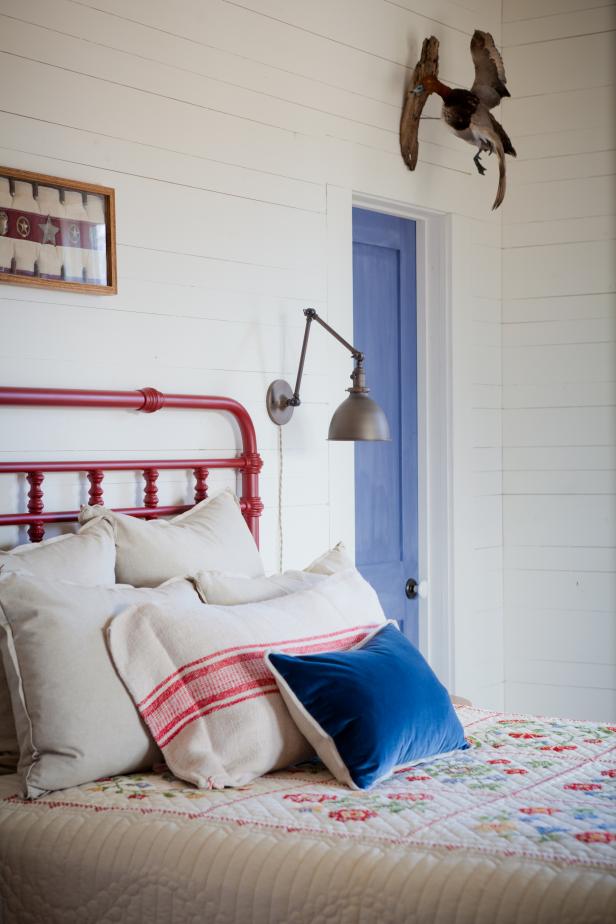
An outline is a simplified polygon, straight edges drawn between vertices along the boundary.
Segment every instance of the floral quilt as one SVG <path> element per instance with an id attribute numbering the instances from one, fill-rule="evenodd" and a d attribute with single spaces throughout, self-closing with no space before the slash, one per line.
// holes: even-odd
<path id="1" fill-rule="evenodd" d="M 111 778 L 45 796 L 29 803 L 16 796 L 7 797 L 4 804 L 22 804 L 26 812 L 39 813 L 78 810 L 96 813 L 135 813 L 152 816 L 172 816 L 189 824 L 198 823 L 324 838 L 331 842 L 342 838 L 373 844 L 469 850 L 497 855 L 535 858 L 616 871 L 616 725 L 510 715 L 461 706 L 459 710 L 471 748 L 448 757 L 402 770 L 369 792 L 353 792 L 337 783 L 319 763 L 269 775 L 243 788 L 214 791 L 198 790 L 175 778 L 163 767 L 152 773 Z"/>

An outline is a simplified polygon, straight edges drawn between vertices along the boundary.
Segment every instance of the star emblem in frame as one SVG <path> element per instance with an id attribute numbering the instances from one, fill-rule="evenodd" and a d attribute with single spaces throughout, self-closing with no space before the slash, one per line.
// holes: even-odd
<path id="1" fill-rule="evenodd" d="M 115 239 L 115 194 L 112 188 L 10 168 L 0 167 L 0 282 L 13 284 L 86 291 L 92 294 L 115 294 L 117 290 Z"/>

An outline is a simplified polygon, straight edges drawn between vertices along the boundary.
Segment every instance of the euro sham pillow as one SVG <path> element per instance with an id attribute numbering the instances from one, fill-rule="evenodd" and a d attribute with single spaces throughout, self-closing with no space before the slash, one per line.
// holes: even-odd
<path id="1" fill-rule="evenodd" d="M 69 580 L 88 585 L 111 585 L 115 583 L 115 543 L 112 525 L 104 520 L 95 520 L 81 527 L 78 532 L 59 536 L 36 543 L 25 544 L 8 551 L 0 551 L 0 575 L 21 571 L 25 571 L 42 580 Z"/>
<path id="2" fill-rule="evenodd" d="M 173 577 L 193 574 L 202 569 L 229 571 L 252 577 L 264 574 L 264 570 L 256 544 L 241 513 L 239 502 L 233 492 L 227 490 L 205 500 L 175 518 L 145 521 L 98 506 L 84 506 L 80 514 L 80 522 L 87 522 L 95 518 L 104 518 L 112 524 L 115 536 L 116 552 L 115 576 L 118 583 L 130 584 L 137 587 L 154 587 Z"/>
<path id="3" fill-rule="evenodd" d="M 307 739 L 336 779 L 353 789 L 369 789 L 396 769 L 468 747 L 463 730 L 446 690 L 418 650 L 402 634 L 395 623 L 391 621 L 379 627 L 350 650 L 298 655 L 278 650 L 267 652 L 266 662 L 278 684 L 282 696 L 299 730 Z"/>
<path id="4" fill-rule="evenodd" d="M 69 580 L 86 584 L 111 585 L 115 583 L 115 542 L 111 524 L 102 520 L 97 520 L 82 527 L 78 532 L 56 537 L 37 543 L 26 544 L 9 551 L 0 551 L 0 576 L 11 573 L 24 571 L 41 580 Z M 0 773 L 15 772 L 18 760 L 18 746 L 8 686 L 4 669 L 0 662 Z"/>
<path id="5" fill-rule="evenodd" d="M 204 789 L 242 785 L 267 772 L 304 760 L 314 755 L 311 747 L 293 722 L 264 659 L 264 651 L 275 646 L 287 652 L 298 653 L 348 649 L 386 621 L 375 592 L 354 568 L 334 575 L 307 590 L 258 603 L 220 607 L 211 605 L 186 611 L 171 605 L 145 605 L 132 608 L 113 619 L 108 632 L 110 650 L 118 671 L 173 774 Z"/>
<path id="6" fill-rule="evenodd" d="M 34 798 L 49 790 L 62 789 L 107 776 L 149 768 L 160 755 L 112 663 L 106 644 L 105 629 L 112 616 L 132 605 L 149 601 L 172 606 L 177 612 L 196 606 L 204 609 L 190 580 L 175 579 L 156 589 L 127 587 L 122 585 L 85 587 L 68 582 L 42 581 L 24 574 L 10 574 L 0 580 L 0 650 L 9 688 L 20 753 L 19 768 L 25 795 Z"/>
<path id="7" fill-rule="evenodd" d="M 233 605 L 263 601 L 313 587 L 327 576 L 352 567 L 353 563 L 347 554 L 343 544 L 339 544 L 321 556 L 302 571 L 289 570 L 281 574 L 248 578 L 219 571 L 200 571 L 195 576 L 202 597 L 208 604 L 223 605 Z"/>

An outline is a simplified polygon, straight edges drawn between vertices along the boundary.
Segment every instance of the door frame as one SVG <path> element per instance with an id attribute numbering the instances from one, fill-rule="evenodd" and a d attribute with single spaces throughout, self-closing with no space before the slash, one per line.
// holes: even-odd
<path id="1" fill-rule="evenodd" d="M 414 220 L 416 224 L 418 444 L 419 580 L 426 582 L 426 593 L 419 601 L 419 647 L 446 686 L 454 689 L 453 573 L 453 451 L 451 299 L 451 218 L 448 214 L 415 207 L 406 203 L 327 185 L 328 315 L 352 336 L 353 324 L 352 268 L 352 206 Z M 330 535 L 344 535 L 348 545 L 354 544 L 348 534 L 348 521 L 343 534 L 339 532 L 346 516 L 354 524 L 354 491 L 349 491 L 351 460 L 348 450 L 342 460 L 330 449 Z"/>

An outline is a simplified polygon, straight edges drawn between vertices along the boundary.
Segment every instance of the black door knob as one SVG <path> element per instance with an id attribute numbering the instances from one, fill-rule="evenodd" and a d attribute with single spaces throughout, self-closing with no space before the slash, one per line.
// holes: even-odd
<path id="1" fill-rule="evenodd" d="M 413 599 L 417 597 L 417 593 L 418 583 L 415 579 L 409 578 L 406 582 L 405 589 L 405 593 L 408 599 Z"/>

